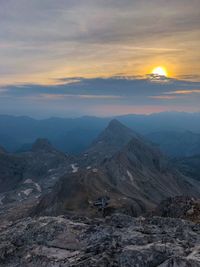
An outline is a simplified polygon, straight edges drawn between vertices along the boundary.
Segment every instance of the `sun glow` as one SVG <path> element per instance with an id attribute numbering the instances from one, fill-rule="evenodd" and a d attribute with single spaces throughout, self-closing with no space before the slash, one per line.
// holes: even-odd
<path id="1" fill-rule="evenodd" d="M 168 75 L 167 71 L 164 67 L 158 66 L 160 67 L 157 67 L 152 70 L 152 74 L 156 75 L 163 76 L 167 77 Z"/>

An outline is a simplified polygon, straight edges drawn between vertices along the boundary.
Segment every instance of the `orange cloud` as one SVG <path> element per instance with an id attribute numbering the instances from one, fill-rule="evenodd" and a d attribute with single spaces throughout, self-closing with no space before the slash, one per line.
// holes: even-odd
<path id="1" fill-rule="evenodd" d="M 177 90 L 172 92 L 168 92 L 165 94 L 170 95 L 175 95 L 173 94 L 177 95 L 175 94 L 180 95 L 186 95 L 196 93 L 200 93 L 200 89 L 192 89 L 190 90 Z"/>
<path id="2" fill-rule="evenodd" d="M 175 99 L 178 97 L 176 96 L 172 96 L 164 95 L 161 95 L 157 96 L 151 96 L 148 98 L 163 100 L 161 99 L 165 100 L 168 99 L 166 100 Z"/>
<path id="3" fill-rule="evenodd" d="M 164 95 L 152 96 L 148 97 L 152 99 L 166 100 L 175 99 L 181 96 L 190 95 L 195 93 L 196 94 L 200 93 L 200 89 L 193 89 L 189 90 L 178 90 L 164 93 Z"/>

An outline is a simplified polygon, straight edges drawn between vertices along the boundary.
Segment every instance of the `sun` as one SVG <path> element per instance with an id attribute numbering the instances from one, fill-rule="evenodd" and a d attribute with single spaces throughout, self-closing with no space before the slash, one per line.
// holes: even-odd
<path id="1" fill-rule="evenodd" d="M 167 77 L 168 75 L 167 71 L 164 67 L 158 66 L 159 67 L 155 67 L 152 71 L 152 74 L 156 75 L 163 76 Z"/>

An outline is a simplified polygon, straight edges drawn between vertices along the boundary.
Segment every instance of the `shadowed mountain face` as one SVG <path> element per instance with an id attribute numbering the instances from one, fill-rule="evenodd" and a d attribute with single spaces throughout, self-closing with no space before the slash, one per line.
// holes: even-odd
<path id="1" fill-rule="evenodd" d="M 173 161 L 174 166 L 180 170 L 183 174 L 196 180 L 200 181 L 200 155 L 196 155 L 196 156 L 189 157 L 179 158 Z"/>
<path id="2" fill-rule="evenodd" d="M 0 156 L 0 193 L 11 190 L 16 188 L 16 187 L 23 179 L 23 173 L 25 169 L 25 163 L 23 159 L 18 157 L 14 155 L 7 154 L 4 150 L 1 149 Z"/>
<path id="3" fill-rule="evenodd" d="M 2 147 L 0 145 L 0 154 L 5 154 L 6 152 L 6 150 Z"/>
<path id="4" fill-rule="evenodd" d="M 24 173 L 24 178 L 29 179 L 27 178 L 32 178 L 35 180 L 40 180 L 44 178 L 45 176 L 49 175 L 49 170 L 54 170 L 65 164 L 67 164 L 71 157 L 55 149 L 47 139 L 37 139 L 35 143 L 33 145 L 31 151 L 18 154 L 20 155 L 18 156 L 26 160 L 26 164 L 27 164 L 26 170 Z"/>
<path id="5" fill-rule="evenodd" d="M 99 163 L 104 160 L 109 158 L 112 156 L 128 143 L 133 137 L 140 139 L 143 139 L 139 135 L 132 130 L 125 126 L 115 119 L 114 118 L 108 125 L 105 130 L 101 133 L 99 135 L 93 142 L 90 147 L 86 150 L 84 154 L 86 159 L 88 160 L 88 164 L 90 164 L 95 163 L 95 164 Z"/>
<path id="6" fill-rule="evenodd" d="M 152 133 L 146 136 L 149 140 L 159 145 L 161 150 L 165 153 L 171 157 L 187 157 L 200 154 L 200 134 L 193 133 L 189 131 L 183 132 L 172 132 L 167 131 L 163 132 L 160 132 Z"/>
<path id="7" fill-rule="evenodd" d="M 46 153 L 51 152 L 49 153 L 54 152 L 56 152 L 56 150 L 47 139 L 37 139 L 35 143 L 32 146 L 32 152 L 36 152 L 36 153 L 40 152 L 44 152 Z"/>
<path id="8" fill-rule="evenodd" d="M 3 149 L 1 149 L 0 154 L 0 193 L 3 193 L 0 197 L 2 206 L 5 203 L 16 202 L 24 200 L 34 196 L 38 197 L 54 184 L 58 178 L 64 174 L 70 167 L 71 157 L 57 150 L 50 144 L 48 140 L 44 139 L 38 139 L 33 145 L 31 150 L 28 152 L 13 154 L 8 153 Z"/>
<path id="9" fill-rule="evenodd" d="M 137 139 L 133 138 L 124 149 L 114 156 L 111 160 L 106 163 L 106 170 L 121 190 L 131 197 L 135 196 L 143 201 L 146 200 L 147 205 L 159 203 L 160 201 L 168 196 L 173 196 L 185 194 L 196 194 L 198 195 L 198 191 L 188 182 L 188 180 L 170 166 L 166 158 L 156 148 L 146 144 Z"/>
<path id="10" fill-rule="evenodd" d="M 130 213 L 136 215 L 151 209 L 162 200 L 167 197 L 188 194 L 192 196 L 200 196 L 199 184 L 185 177 L 169 165 L 165 157 L 161 154 L 159 150 L 143 140 L 136 134 L 116 121 L 112 121 L 106 129 L 94 143 L 94 147 L 91 147 L 87 156 L 94 155 L 98 156 L 98 151 L 102 161 L 99 165 L 94 163 L 89 168 L 85 166 L 75 171 L 73 175 L 66 175 L 60 179 L 50 194 L 43 198 L 33 213 L 40 214 L 61 214 L 70 211 L 77 211 L 92 214 L 96 212 L 92 204 L 96 198 L 107 195 L 110 199 L 109 209 L 116 209 L 125 211 Z M 123 133 L 123 138 L 117 137 L 119 133 Z M 107 152 L 109 146 L 112 153 L 108 155 Z M 126 133 L 126 140 L 124 133 Z"/>

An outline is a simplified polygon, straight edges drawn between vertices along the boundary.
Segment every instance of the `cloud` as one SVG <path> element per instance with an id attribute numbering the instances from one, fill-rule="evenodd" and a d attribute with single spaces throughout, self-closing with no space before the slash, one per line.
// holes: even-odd
<path id="1" fill-rule="evenodd" d="M 0 21 L 0 113 L 28 114 L 38 116 L 49 115 L 73 115 L 133 112 L 145 112 L 171 110 L 199 110 L 200 55 L 199 51 L 200 43 L 200 1 L 194 0 L 175 0 L 171 1 L 161 0 L 75 0 L 1 0 Z M 150 73 L 154 66 L 164 65 L 173 79 L 156 79 L 151 76 L 145 77 L 145 73 Z"/>
<path id="2" fill-rule="evenodd" d="M 95 99 L 93 100 L 98 99 L 108 100 L 115 99 L 122 99 L 122 97 L 121 96 L 111 95 L 86 95 L 88 94 L 83 95 L 67 94 L 40 94 L 38 97 L 46 99 L 50 100 L 49 99 L 55 100 L 56 99 L 71 98 L 88 99 Z"/>
<path id="3" fill-rule="evenodd" d="M 0 19 L 0 41 L 1 45 L 0 56 L 0 83 L 4 84 L 20 82 L 36 82 L 45 84 L 52 82 L 52 78 L 77 76 L 92 77 L 111 75 L 118 73 L 129 74 L 133 73 L 137 75 L 144 74 L 154 64 L 165 63 L 176 71 L 172 74 L 194 76 L 199 73 L 200 65 L 199 47 L 200 43 L 200 2 L 195 0 L 176 0 L 172 1 L 156 0 L 127 0 L 123 1 L 115 0 L 87 0 L 83 1 L 61 0 L 54 1 L 50 0 L 1 0 Z"/>
<path id="4" fill-rule="evenodd" d="M 195 80 L 193 81 L 197 80 L 196 81 L 200 80 L 200 75 L 199 74 L 193 75 L 195 74 L 189 74 L 191 75 L 183 74 L 185 75 L 181 75 L 176 78 L 180 79 L 189 80 Z"/>
<path id="5" fill-rule="evenodd" d="M 168 100 L 174 99 L 178 98 L 175 96 L 161 95 L 157 96 L 150 96 L 149 98 L 161 100 Z"/>
<path id="6" fill-rule="evenodd" d="M 64 78 L 58 79 L 56 85 L 25 84 L 20 84 L 8 86 L 4 86 L 0 87 L 0 91 L 4 94 L 8 96 L 15 97 L 19 97 L 36 95 L 45 96 L 57 95 L 59 97 L 63 97 L 96 98 L 125 98 L 134 97 L 139 96 L 137 97 L 153 96 L 157 94 L 169 95 L 188 94 L 199 93 L 200 89 L 196 89 L 200 86 L 200 82 L 192 82 L 180 80 L 175 79 L 165 78 L 158 79 L 148 75 L 147 77 L 116 76 L 105 78 L 80 78 Z"/>
<path id="7" fill-rule="evenodd" d="M 200 82 L 192 82 L 173 79 L 168 79 L 160 82 L 154 81 L 148 77 L 115 76 L 107 78 L 93 78 L 89 79 L 83 78 L 63 78 L 57 81 L 57 85 L 22 84 L 0 87 L 0 113 L 10 113 L 11 106 L 14 114 L 28 114 L 32 116 L 41 116 L 47 113 L 49 116 L 56 115 L 63 116 L 67 113 L 68 116 L 88 115 L 98 115 L 105 114 L 109 115 L 116 114 L 121 114 L 131 110 L 137 113 L 144 109 L 144 113 L 149 113 L 157 111 L 172 110 L 199 111 L 199 106 L 200 96 L 199 92 Z M 99 110 L 101 106 L 102 111 Z"/>
<path id="8" fill-rule="evenodd" d="M 196 94 L 200 94 L 200 89 L 193 89 L 189 90 L 178 90 L 171 92 L 166 93 L 170 95 L 176 94 L 174 95 L 185 95 Z"/>

